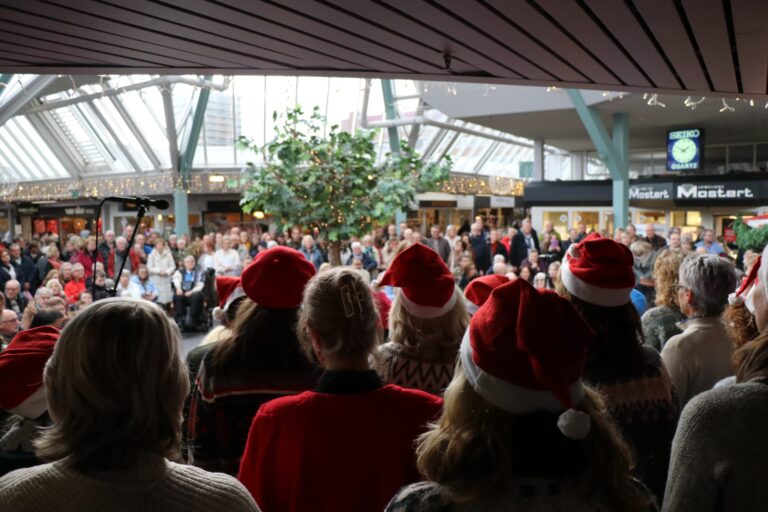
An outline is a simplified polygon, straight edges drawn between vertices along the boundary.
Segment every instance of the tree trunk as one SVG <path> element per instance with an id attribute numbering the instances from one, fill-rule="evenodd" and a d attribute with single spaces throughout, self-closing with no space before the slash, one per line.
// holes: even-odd
<path id="1" fill-rule="evenodd" d="M 341 257 L 341 241 L 334 241 L 330 242 L 329 249 L 329 262 L 331 266 L 342 266 Z"/>

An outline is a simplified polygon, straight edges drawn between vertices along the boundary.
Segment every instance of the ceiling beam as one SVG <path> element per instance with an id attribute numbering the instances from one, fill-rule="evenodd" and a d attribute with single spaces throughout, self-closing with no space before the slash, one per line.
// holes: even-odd
<path id="1" fill-rule="evenodd" d="M 6 100 L 0 107 L 0 127 L 9 119 L 21 111 L 27 104 L 33 100 L 49 85 L 58 77 L 55 75 L 40 75 L 35 77 L 28 83 L 24 85 L 11 97 Z"/>

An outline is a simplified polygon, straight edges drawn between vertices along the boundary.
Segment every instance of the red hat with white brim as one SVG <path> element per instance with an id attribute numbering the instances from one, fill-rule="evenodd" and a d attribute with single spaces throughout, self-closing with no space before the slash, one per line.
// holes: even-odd
<path id="1" fill-rule="evenodd" d="M 53 351 L 60 334 L 60 330 L 52 326 L 47 325 L 23 331 L 17 334 L 6 348 L 0 354 L 0 408 L 21 416 L 32 419 L 37 418 L 47 410 L 47 406 L 43 381 L 43 374 L 45 366 Z"/>
<path id="2" fill-rule="evenodd" d="M 523 415 L 538 411 L 559 412 L 558 427 L 565 436 L 574 439 L 584 439 L 590 430 L 590 419 L 587 414 L 576 409 L 583 400 L 585 393 L 581 378 L 586 359 L 587 347 L 595 338 L 594 332 L 569 301 L 548 290 L 538 290 L 525 280 L 518 279 L 493 289 L 488 300 L 472 318 L 460 348 L 460 358 L 466 377 L 475 391 L 491 404 L 512 414 Z"/>
<path id="3" fill-rule="evenodd" d="M 221 322 L 223 321 L 230 306 L 237 298 L 245 296 L 244 290 L 241 285 L 241 281 L 239 277 L 227 276 L 218 276 L 216 279 L 216 289 L 219 301 L 217 307 L 215 307 L 212 313 L 213 318 Z"/>
<path id="4" fill-rule="evenodd" d="M 578 243 L 570 246 L 562 262 L 561 271 L 562 282 L 569 293 L 586 302 L 605 307 L 617 307 L 627 304 L 630 300 L 630 294 L 636 283 L 636 277 L 633 270 L 634 258 L 630 250 L 624 245 L 603 237 L 596 233 L 592 233 Z"/>
<path id="5" fill-rule="evenodd" d="M 493 289 L 509 282 L 508 277 L 495 274 L 490 274 L 472 280 L 466 287 L 464 291 L 465 301 L 468 312 L 473 316 L 477 311 L 488 299 Z"/>
<path id="6" fill-rule="evenodd" d="M 402 301 L 403 306 L 411 315 L 421 318 L 435 318 L 445 315 L 453 309 L 459 296 L 453 275 L 438 254 L 432 249 L 421 243 L 414 243 L 396 256 L 379 282 L 380 286 L 388 285 L 401 288 L 397 298 Z"/>
<path id="7" fill-rule="evenodd" d="M 245 293 L 251 300 L 264 307 L 275 309 L 288 309 L 298 307 L 302 301 L 304 289 L 309 280 L 315 275 L 315 267 L 299 251 L 285 246 L 279 246 L 259 252 L 249 266 L 245 268 L 241 275 L 242 286 Z"/>

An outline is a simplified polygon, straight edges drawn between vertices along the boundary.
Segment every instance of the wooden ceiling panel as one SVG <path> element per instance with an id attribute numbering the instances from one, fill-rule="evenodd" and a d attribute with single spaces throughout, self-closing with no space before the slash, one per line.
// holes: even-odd
<path id="1" fill-rule="evenodd" d="M 676 89 L 682 86 L 672 72 L 652 41 L 648 36 L 626 3 L 613 0 L 586 0 L 586 3 L 592 11 L 611 31 L 614 38 L 621 44 L 637 67 L 641 68 L 655 86 L 667 89 Z"/>
<path id="2" fill-rule="evenodd" d="M 682 0 L 685 12 L 692 28 L 706 66 L 707 71 L 716 90 L 739 93 L 727 26 L 725 22 L 725 13 L 722 0 Z"/>
<path id="3" fill-rule="evenodd" d="M 247 73 L 382 77 L 545 85 L 648 92 L 675 92 L 708 95 L 765 95 L 768 89 L 768 0 L 131 0 L 0 0 L 0 72 L 85 74 L 102 73 Z"/>
<path id="4" fill-rule="evenodd" d="M 681 20 L 673 0 L 635 0 L 634 4 L 642 16 L 645 22 L 662 48 L 683 83 L 684 88 L 702 91 L 709 90 L 709 85 L 700 64 L 692 43 Z"/>
<path id="5" fill-rule="evenodd" d="M 732 0 L 733 22 L 738 52 L 743 92 L 755 94 L 768 94 L 768 87 L 766 82 L 768 77 L 768 2 L 749 0 Z"/>
<path id="6" fill-rule="evenodd" d="M 596 56 L 601 62 L 618 76 L 624 84 L 634 86 L 651 87 L 650 83 L 635 65 L 628 59 L 624 53 L 580 5 L 575 2 L 564 2 L 560 0 L 541 0 L 537 2 L 566 30 L 576 38 Z"/>

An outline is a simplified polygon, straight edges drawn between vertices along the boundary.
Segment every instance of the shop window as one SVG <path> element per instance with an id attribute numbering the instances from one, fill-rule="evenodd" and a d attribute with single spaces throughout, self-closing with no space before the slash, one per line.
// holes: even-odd
<path id="1" fill-rule="evenodd" d="M 756 163 L 755 170 L 764 172 L 768 170 L 768 144 L 756 144 Z"/>
<path id="2" fill-rule="evenodd" d="M 587 232 L 594 231 L 600 232 L 600 216 L 598 211 L 576 211 L 573 215 L 572 227 L 579 229 L 579 224 L 583 222 L 586 226 Z"/>
<path id="3" fill-rule="evenodd" d="M 686 218 L 685 227 L 696 227 L 702 225 L 702 221 L 701 212 L 697 211 L 685 211 Z"/>
<path id="4" fill-rule="evenodd" d="M 562 239 L 567 239 L 568 223 L 568 211 L 543 211 L 543 223 L 552 222 L 554 228 L 560 235 Z M 543 225 L 539 228 L 543 229 Z"/>
<path id="5" fill-rule="evenodd" d="M 703 153 L 704 159 L 704 170 L 706 174 L 724 174 L 726 162 L 726 149 L 723 145 L 719 147 L 706 147 Z M 691 171 L 695 173 L 698 171 Z"/>
<path id="6" fill-rule="evenodd" d="M 681 228 L 686 225 L 686 212 L 682 212 L 678 211 L 678 212 L 671 212 L 672 220 L 671 225 L 674 227 L 679 227 Z"/>
<path id="7" fill-rule="evenodd" d="M 604 226 L 605 234 L 608 238 L 613 238 L 614 230 L 615 230 L 614 225 L 614 217 L 612 211 L 603 211 L 602 214 L 603 218 L 602 222 L 602 226 Z"/>
<path id="8" fill-rule="evenodd" d="M 733 145 L 728 147 L 728 171 L 751 172 L 753 168 L 755 146 L 752 144 L 747 145 Z"/>

